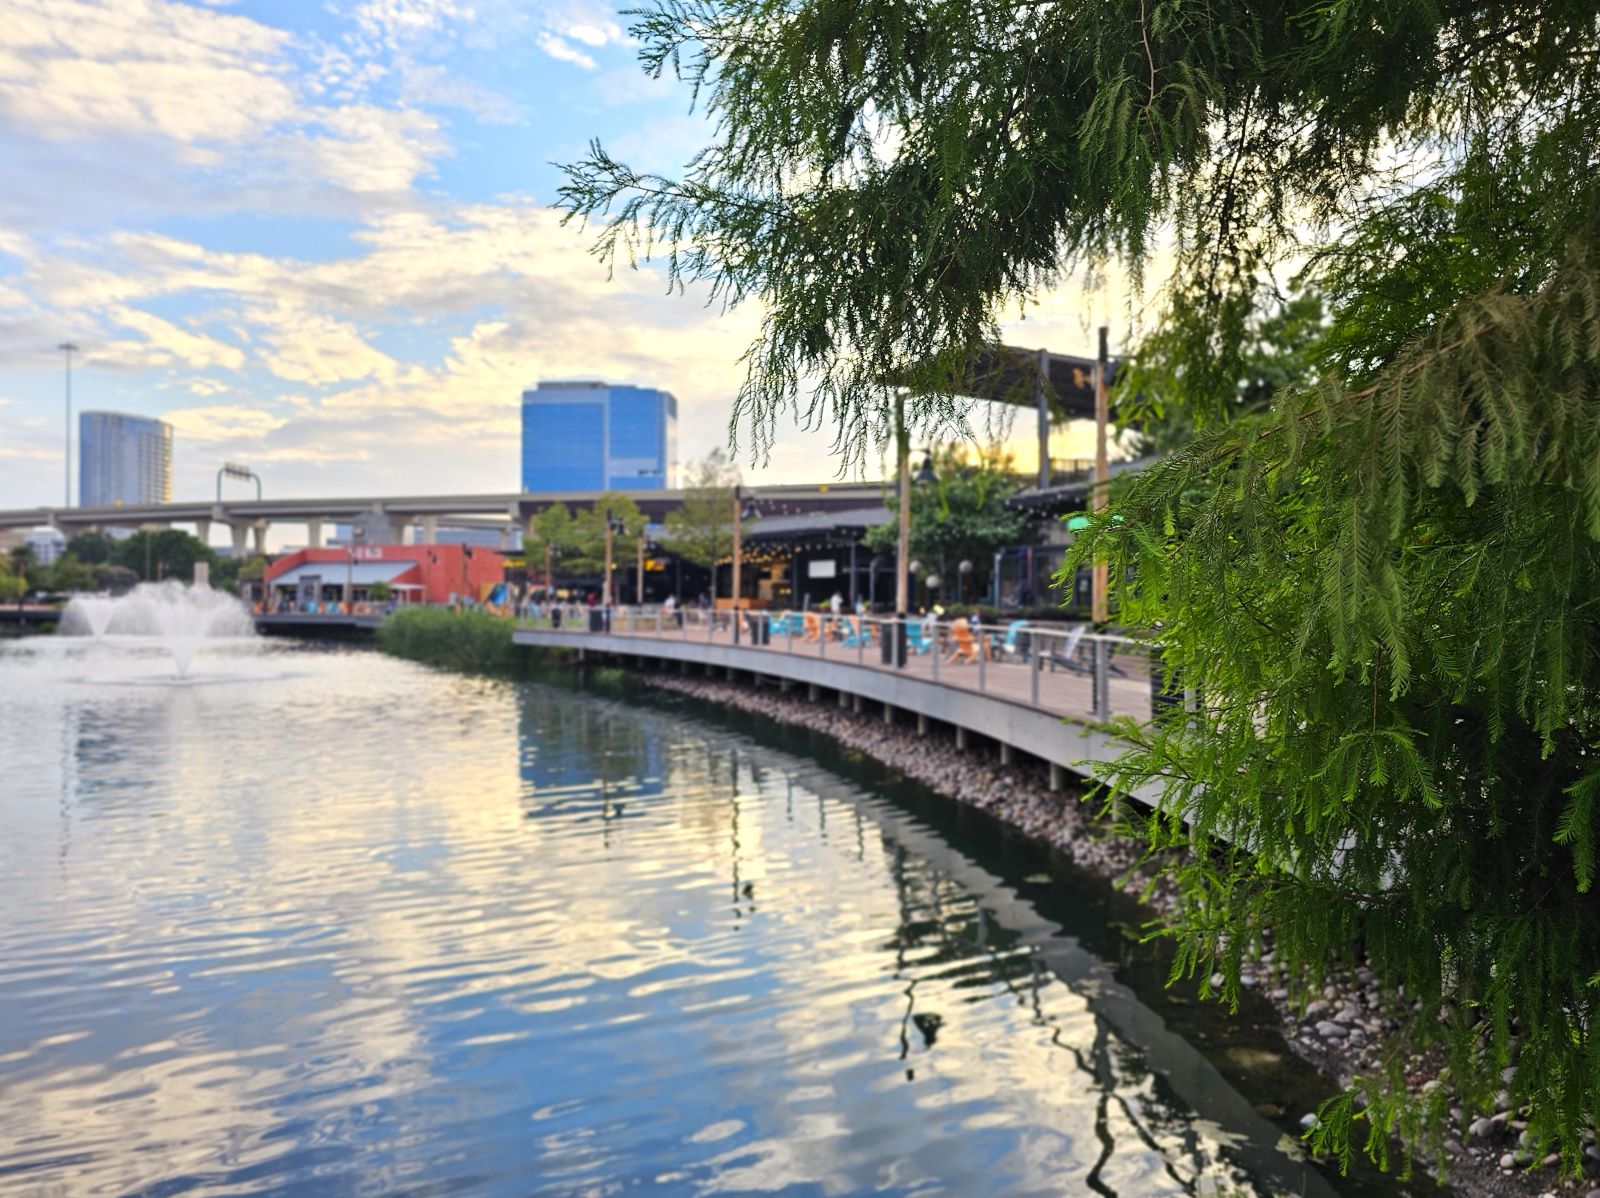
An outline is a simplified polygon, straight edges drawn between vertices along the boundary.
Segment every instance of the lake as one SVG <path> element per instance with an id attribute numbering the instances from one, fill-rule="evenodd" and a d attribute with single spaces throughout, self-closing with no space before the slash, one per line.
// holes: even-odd
<path id="1" fill-rule="evenodd" d="M 551 685 L 452 676 L 359 650 L 234 639 L 204 650 L 181 681 L 162 652 L 142 640 L 35 637 L 0 646 L 0 1194 L 396 1194 L 1177 1195 L 1398 1193 L 1381 1182 L 1329 1180 L 1305 1165 L 1286 1130 L 1322 1085 L 1285 1055 L 1263 1011 L 1231 1023 L 1163 992 L 1158 951 L 1135 943 L 1132 903 L 981 816 L 807 737 L 646 694 L 615 677 Z M 1287 1109 L 1276 1124 L 1255 1110 L 1268 1089 Z"/>

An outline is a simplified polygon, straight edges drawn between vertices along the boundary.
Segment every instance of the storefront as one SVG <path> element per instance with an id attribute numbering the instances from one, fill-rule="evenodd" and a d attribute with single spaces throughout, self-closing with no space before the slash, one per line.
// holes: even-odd
<path id="1" fill-rule="evenodd" d="M 303 549 L 280 558 L 266 569 L 266 603 L 273 611 L 338 612 L 391 603 L 474 604 L 483 603 L 504 580 L 503 555 L 482 546 L 446 545 L 374 545 L 345 548 Z"/>

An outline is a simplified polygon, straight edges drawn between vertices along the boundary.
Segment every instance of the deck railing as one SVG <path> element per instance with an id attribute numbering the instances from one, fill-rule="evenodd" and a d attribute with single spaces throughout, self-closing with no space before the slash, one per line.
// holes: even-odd
<path id="1" fill-rule="evenodd" d="M 837 615 L 824 611 L 742 611 L 736 614 L 726 609 L 623 607 L 606 610 L 569 606 L 534 620 L 522 618 L 519 625 L 578 632 L 607 631 L 616 636 L 729 645 L 788 655 L 802 654 L 861 667 L 893 671 L 1083 719 L 1103 721 L 1125 716 L 1147 721 L 1160 698 L 1159 659 L 1150 640 L 1091 631 L 1088 626 L 1027 620 L 986 623 L 950 618 Z"/>

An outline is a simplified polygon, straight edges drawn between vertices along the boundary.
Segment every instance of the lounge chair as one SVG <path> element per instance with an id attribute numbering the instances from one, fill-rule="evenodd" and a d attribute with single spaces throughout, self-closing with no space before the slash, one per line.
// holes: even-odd
<path id="1" fill-rule="evenodd" d="M 990 660 L 1026 660 L 1030 654 L 1020 636 L 1028 626 L 1028 620 L 1014 620 L 1009 623 L 1003 637 L 998 634 L 993 634 L 990 639 Z"/>
<path id="2" fill-rule="evenodd" d="M 910 651 L 918 655 L 925 655 L 933 649 L 935 632 L 930 626 L 930 620 L 908 621 L 906 628 L 907 640 Z"/>
<path id="3" fill-rule="evenodd" d="M 1089 626 L 1080 624 L 1072 627 L 1061 644 L 1047 655 L 1052 672 L 1059 666 L 1074 673 L 1087 674 L 1092 673 L 1092 665 L 1077 660 L 1082 639 Z"/>
<path id="4" fill-rule="evenodd" d="M 969 624 L 964 620 L 956 620 L 951 626 L 952 647 L 946 657 L 946 661 L 954 664 L 978 662 L 980 652 L 979 643 L 972 635 Z"/>
<path id="5" fill-rule="evenodd" d="M 842 643 L 844 647 L 870 646 L 873 642 L 871 626 L 862 620 L 858 626 L 848 617 L 842 617 L 845 638 Z"/>

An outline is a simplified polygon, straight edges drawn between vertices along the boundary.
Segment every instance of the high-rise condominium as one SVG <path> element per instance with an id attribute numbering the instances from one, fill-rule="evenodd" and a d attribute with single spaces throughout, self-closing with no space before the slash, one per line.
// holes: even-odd
<path id="1" fill-rule="evenodd" d="M 610 385 L 596 381 L 542 382 L 522 395 L 522 487 L 529 492 L 664 489 L 676 484 L 677 401 L 672 394 L 657 389 Z"/>
<path id="2" fill-rule="evenodd" d="M 85 411 L 80 414 L 80 504 L 85 506 L 134 505 L 171 502 L 173 427 L 160 420 L 113 412 Z"/>

